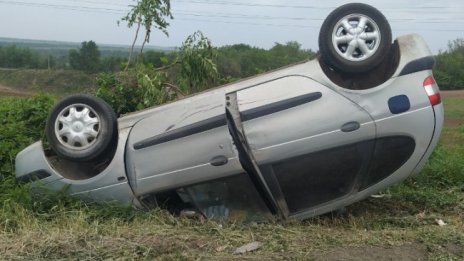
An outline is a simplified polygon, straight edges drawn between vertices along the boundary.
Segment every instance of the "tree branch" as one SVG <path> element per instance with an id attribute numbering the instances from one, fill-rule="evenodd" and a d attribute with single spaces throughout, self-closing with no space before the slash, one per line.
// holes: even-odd
<path id="1" fill-rule="evenodd" d="M 177 60 L 171 64 L 165 66 L 159 67 L 154 69 L 154 71 L 163 71 L 169 69 L 174 66 L 181 63 L 181 61 Z"/>
<path id="2" fill-rule="evenodd" d="M 137 27 L 136 33 L 130 50 L 129 55 L 128 61 L 126 66 L 125 71 L 127 71 L 131 62 L 133 50 L 138 37 L 139 31 L 141 24 L 141 23 L 139 20 Z"/>
<path id="3" fill-rule="evenodd" d="M 177 95 L 178 98 L 182 98 L 182 97 L 186 96 L 186 94 L 182 92 L 182 90 L 177 86 L 173 84 L 168 83 L 164 83 L 165 86 L 175 91 Z"/>

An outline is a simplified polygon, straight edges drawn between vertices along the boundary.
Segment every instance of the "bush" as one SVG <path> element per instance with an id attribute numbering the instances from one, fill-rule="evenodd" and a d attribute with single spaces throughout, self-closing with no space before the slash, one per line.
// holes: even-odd
<path id="1" fill-rule="evenodd" d="M 165 85 L 167 77 L 165 73 L 156 71 L 151 65 L 138 64 L 137 66 L 126 71 L 115 73 L 102 73 L 97 76 L 97 96 L 109 103 L 118 115 L 143 109 L 152 106 L 162 104 L 175 98 L 175 93 L 170 91 L 169 87 Z"/>
<path id="2" fill-rule="evenodd" d="M 436 66 L 434 71 L 435 77 L 439 85 L 442 90 L 447 90 L 460 89 L 464 88 L 464 67 L 462 66 L 464 63 L 464 39 L 457 39 L 449 43 L 448 50 L 444 52 L 440 52 L 436 57 Z"/>
<path id="3" fill-rule="evenodd" d="M 55 100 L 50 96 L 44 95 L 40 95 L 29 98 L 24 98 L 0 97 L 0 196 L 1 207 L 0 216 L 0 225 L 6 230 L 14 230 L 18 225 L 18 219 L 28 218 L 21 206 L 27 205 L 30 206 L 32 202 L 27 187 L 18 187 L 16 183 L 14 174 L 15 170 L 15 160 L 16 154 L 27 146 L 43 137 L 46 119 L 49 111 Z"/>
<path id="4" fill-rule="evenodd" d="M 46 119 L 49 111 L 55 100 L 50 96 L 46 95 L 40 95 L 29 98 L 1 98 L 0 107 L 0 182 L 5 178 L 14 174 L 14 162 L 16 154 L 27 146 L 43 137 Z"/>

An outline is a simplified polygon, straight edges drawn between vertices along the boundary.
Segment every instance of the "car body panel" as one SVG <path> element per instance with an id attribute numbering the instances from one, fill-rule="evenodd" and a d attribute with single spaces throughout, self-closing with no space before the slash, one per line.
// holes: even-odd
<path id="1" fill-rule="evenodd" d="M 34 179 L 33 175 L 39 171 L 44 171 L 48 174 L 40 179 L 42 184 L 46 184 L 63 178 L 61 175 L 54 171 L 49 162 L 44 152 L 43 146 L 41 141 L 35 142 L 37 143 L 32 144 L 20 152 L 17 156 L 16 164 L 15 168 L 18 179 L 29 181 Z M 22 161 L 27 159 L 27 164 Z"/>
<path id="2" fill-rule="evenodd" d="M 225 119 L 225 101 L 224 94 L 217 93 L 191 103 L 187 100 L 178 106 L 167 109 L 161 113 L 152 115 L 138 122 L 132 129 L 126 148 L 126 158 L 128 174 L 131 178 L 134 190 L 137 195 L 148 193 L 154 190 L 163 190 L 200 182 L 215 176 L 218 178 L 244 172 L 239 162 L 237 152 L 233 144 Z M 210 162 L 217 157 L 223 157 L 228 163 L 216 167 Z"/>
<path id="3" fill-rule="evenodd" d="M 43 170 L 50 174 L 50 177 L 38 181 L 35 185 L 38 187 L 45 187 L 52 190 L 65 190 L 71 195 L 75 195 L 87 199 L 93 199 L 97 198 L 104 201 L 113 201 L 125 203 L 137 204 L 126 175 L 124 157 L 126 140 L 129 133 L 129 129 L 119 130 L 119 139 L 114 158 L 108 166 L 97 175 L 84 179 L 80 178 L 83 170 L 82 163 L 76 163 L 70 162 L 54 157 L 46 157 L 41 142 L 37 142 L 29 147 L 17 156 L 19 159 L 23 158 L 29 160 L 34 160 L 29 164 L 21 164 L 21 160 L 16 160 L 16 165 L 17 173 L 26 173 L 32 169 L 25 169 L 24 166 L 29 166 L 32 168 L 39 166 Z M 60 160 L 60 163 L 55 162 Z"/>
<path id="4" fill-rule="evenodd" d="M 375 125 L 366 111 L 341 95 L 309 78 L 302 76 L 288 76 L 237 92 L 238 104 L 241 115 L 248 111 L 280 101 L 308 94 L 319 93 L 321 97 L 316 100 L 278 112 L 244 121 L 243 126 L 249 145 L 255 158 L 259 164 L 263 164 L 333 147 L 363 140 L 373 139 L 375 135 Z M 359 124 L 359 128 L 350 132 L 342 131 L 342 127 L 349 122 L 355 122 Z"/>

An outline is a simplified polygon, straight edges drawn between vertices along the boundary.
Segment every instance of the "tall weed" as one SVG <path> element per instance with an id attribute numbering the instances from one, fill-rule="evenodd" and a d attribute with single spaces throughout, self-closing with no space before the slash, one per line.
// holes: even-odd
<path id="1" fill-rule="evenodd" d="M 31 98 L 0 98 L 0 179 L 6 178 L 14 173 L 14 162 L 16 154 L 27 146 L 43 137 L 46 119 L 49 111 L 55 100 L 49 95 L 39 95 Z"/>

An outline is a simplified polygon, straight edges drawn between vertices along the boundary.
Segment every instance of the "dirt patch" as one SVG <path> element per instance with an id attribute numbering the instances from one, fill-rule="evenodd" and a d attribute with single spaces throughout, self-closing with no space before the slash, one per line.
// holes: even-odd
<path id="1" fill-rule="evenodd" d="M 456 244 L 450 243 L 448 243 L 448 244 L 444 246 L 443 251 L 445 253 L 450 253 L 456 256 L 464 259 L 464 250 L 462 246 Z"/>
<path id="2" fill-rule="evenodd" d="M 0 86 L 0 96 L 29 96 L 33 95 L 33 93 L 24 91 L 17 90 L 13 88 L 1 85 Z"/>
<path id="3" fill-rule="evenodd" d="M 449 118 L 445 118 L 444 122 L 444 126 L 447 127 L 457 127 L 464 126 L 464 118 L 453 118 L 447 117 Z"/>
<path id="4" fill-rule="evenodd" d="M 441 96 L 443 99 L 456 98 L 460 98 L 464 99 L 464 90 L 450 90 L 446 91 L 440 91 Z"/>
<path id="5" fill-rule="evenodd" d="M 427 260 L 427 252 L 426 247 L 420 244 L 415 243 L 398 246 L 372 247 L 339 247 L 323 253 L 318 253 L 313 256 L 314 260 L 323 260 L 327 261 L 350 260 L 363 261 L 361 260 L 391 261 L 414 260 L 418 261 L 423 260 Z"/>

